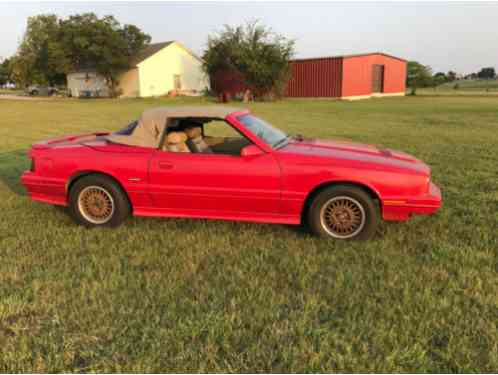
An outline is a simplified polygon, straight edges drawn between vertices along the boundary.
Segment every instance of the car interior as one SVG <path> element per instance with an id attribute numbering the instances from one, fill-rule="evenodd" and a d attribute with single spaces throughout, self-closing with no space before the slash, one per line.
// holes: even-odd
<path id="1" fill-rule="evenodd" d="M 225 121 L 220 119 L 206 118 L 182 118 L 180 119 L 172 119 L 167 128 L 162 148 L 163 151 L 185 153 L 223 154 L 240 156 L 241 150 L 251 143 L 248 139 L 237 131 Z"/>

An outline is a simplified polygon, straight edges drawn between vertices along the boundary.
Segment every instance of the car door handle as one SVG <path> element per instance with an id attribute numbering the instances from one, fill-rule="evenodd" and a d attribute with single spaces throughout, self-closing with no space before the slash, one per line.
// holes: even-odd
<path id="1" fill-rule="evenodd" d="M 173 168 L 173 164 L 169 162 L 162 161 L 158 163 L 160 169 L 171 169 Z"/>

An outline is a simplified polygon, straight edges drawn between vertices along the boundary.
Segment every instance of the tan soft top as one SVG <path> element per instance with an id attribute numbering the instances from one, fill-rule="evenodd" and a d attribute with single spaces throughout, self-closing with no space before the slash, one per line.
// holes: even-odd
<path id="1" fill-rule="evenodd" d="M 143 112 L 136 127 L 130 135 L 125 135 L 111 134 L 105 138 L 111 142 L 136 146 L 158 148 L 161 140 L 161 136 L 168 125 L 170 124 L 169 119 L 189 117 L 208 118 L 216 118 L 223 119 L 230 114 L 239 111 L 244 111 L 244 109 L 214 105 L 209 106 L 198 106 L 192 107 L 188 106 L 174 107 L 161 107 L 149 109 Z"/>

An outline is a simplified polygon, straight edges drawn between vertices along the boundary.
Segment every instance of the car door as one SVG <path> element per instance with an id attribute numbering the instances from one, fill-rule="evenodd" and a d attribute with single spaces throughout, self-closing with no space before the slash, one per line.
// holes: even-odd
<path id="1" fill-rule="evenodd" d="M 149 168 L 149 190 L 154 204 L 157 209 L 188 216 L 188 215 L 213 216 L 231 214 L 246 216 L 265 216 L 279 213 L 280 200 L 281 176 L 279 165 L 271 153 L 262 153 L 258 155 L 242 156 L 195 153 L 180 153 L 157 150 L 152 156 Z"/>
<path id="2" fill-rule="evenodd" d="M 256 152 L 249 155 L 241 156 L 242 147 L 254 143 L 235 126 L 223 120 L 212 119 L 202 125 L 202 134 L 205 141 L 209 143 L 210 153 L 183 153 L 158 150 L 153 154 L 149 169 L 150 192 L 155 204 L 159 209 L 172 211 L 186 215 L 213 216 L 233 215 L 254 217 L 279 214 L 281 194 L 281 173 L 279 165 L 273 154 L 254 145 Z"/>

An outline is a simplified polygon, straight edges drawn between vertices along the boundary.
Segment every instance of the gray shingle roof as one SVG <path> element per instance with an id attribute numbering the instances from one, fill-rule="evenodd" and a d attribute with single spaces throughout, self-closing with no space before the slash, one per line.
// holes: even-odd
<path id="1" fill-rule="evenodd" d="M 167 42 L 148 44 L 138 55 L 133 57 L 131 61 L 131 65 L 132 67 L 136 67 L 139 63 L 158 52 L 162 49 L 175 42 L 173 41 L 167 41 Z"/>

